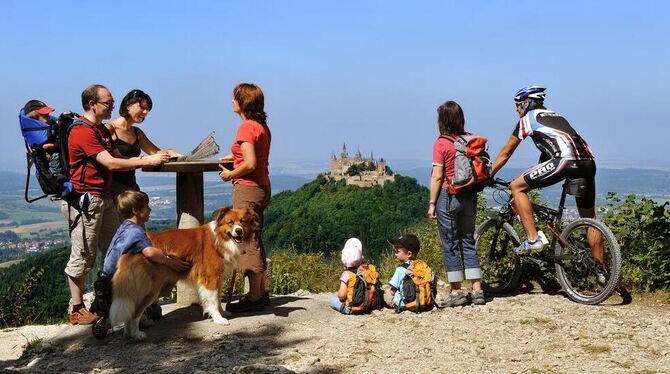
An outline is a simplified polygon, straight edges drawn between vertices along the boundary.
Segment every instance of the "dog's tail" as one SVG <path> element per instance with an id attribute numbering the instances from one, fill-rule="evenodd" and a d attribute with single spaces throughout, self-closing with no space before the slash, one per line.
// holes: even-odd
<path id="1" fill-rule="evenodd" d="M 119 260 L 117 269 L 112 280 L 113 285 L 112 302 L 109 313 L 112 326 L 117 326 L 121 324 L 130 321 L 144 311 L 138 308 L 143 308 L 152 294 L 153 286 L 152 266 L 146 258 L 140 254 L 123 254 Z"/>

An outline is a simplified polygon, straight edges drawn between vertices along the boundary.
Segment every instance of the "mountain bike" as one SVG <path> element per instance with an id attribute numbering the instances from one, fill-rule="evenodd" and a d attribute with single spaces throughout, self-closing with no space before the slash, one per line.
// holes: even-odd
<path id="1" fill-rule="evenodd" d="M 551 236 L 549 243 L 541 252 L 522 256 L 518 256 L 513 249 L 521 243 L 518 233 L 524 233 L 513 207 L 513 199 L 509 190 L 509 183 L 497 178 L 491 183 L 494 189 L 493 198 L 497 203 L 502 204 L 497 214 L 480 225 L 475 232 L 476 246 L 483 273 L 484 290 L 491 293 L 511 293 L 518 286 L 522 270 L 522 261 L 526 259 L 539 265 L 554 264 L 557 279 L 568 297 L 573 301 L 585 304 L 597 304 L 608 298 L 617 288 L 621 274 L 621 254 L 619 244 L 610 229 L 602 222 L 588 218 L 579 218 L 563 226 L 564 203 L 568 194 L 578 196 L 586 189 L 585 180 L 578 178 L 564 181 L 559 206 L 555 209 L 532 202 L 532 207 L 537 222 L 548 229 L 547 237 Z M 599 232 L 603 245 L 604 251 L 601 262 L 595 259 L 586 237 L 591 234 L 592 242 Z"/>

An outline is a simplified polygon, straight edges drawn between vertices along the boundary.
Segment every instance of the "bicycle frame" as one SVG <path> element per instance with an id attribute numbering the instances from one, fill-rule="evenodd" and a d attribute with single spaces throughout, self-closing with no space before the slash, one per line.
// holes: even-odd
<path id="1" fill-rule="evenodd" d="M 557 209 L 534 203 L 531 203 L 533 211 L 537 221 L 544 223 L 550 231 L 552 235 L 550 245 L 546 248 L 553 249 L 558 244 L 564 247 L 569 245 L 566 241 L 561 238 L 562 221 L 562 217 L 565 210 L 565 203 L 567 195 L 568 180 L 566 179 L 563 184 L 559 204 Z M 553 263 L 561 262 L 565 260 L 572 260 L 574 256 L 570 255 L 555 255 L 546 251 L 540 252 L 544 255 L 543 260 Z M 509 209 L 513 214 L 502 211 L 498 214 L 503 217 L 503 220 L 511 224 L 516 214 L 513 203 L 513 198 L 511 195 L 507 204 Z M 529 258 L 539 260 L 533 256 L 529 256 Z"/>

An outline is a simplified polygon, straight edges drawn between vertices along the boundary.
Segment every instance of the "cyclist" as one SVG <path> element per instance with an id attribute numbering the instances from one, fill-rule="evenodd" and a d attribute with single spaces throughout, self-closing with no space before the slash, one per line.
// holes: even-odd
<path id="1" fill-rule="evenodd" d="M 575 198 L 580 217 L 595 218 L 595 182 L 596 166 L 593 154 L 586 142 L 572 127 L 566 119 L 559 114 L 544 107 L 545 92 L 546 88 L 532 85 L 519 89 L 514 98 L 517 112 L 520 118 L 512 134 L 494 161 L 491 172 L 492 177 L 504 166 L 522 140 L 530 136 L 541 153 L 539 164 L 529 169 L 513 180 L 510 185 L 514 207 L 527 234 L 527 239 L 514 249 L 518 255 L 522 255 L 543 250 L 544 245 L 537 232 L 530 200 L 527 194 L 529 190 L 553 185 L 569 177 L 586 179 L 586 192 L 580 197 Z M 589 229 L 587 239 L 595 260 L 604 268 L 602 236 L 595 230 Z M 604 281 L 604 274 L 598 274 L 599 281 Z"/>

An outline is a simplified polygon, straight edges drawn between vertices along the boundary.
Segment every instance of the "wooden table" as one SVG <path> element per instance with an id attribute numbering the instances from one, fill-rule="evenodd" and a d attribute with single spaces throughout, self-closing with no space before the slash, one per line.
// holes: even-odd
<path id="1" fill-rule="evenodd" d="M 220 172 L 219 164 L 222 163 L 218 160 L 196 160 L 190 161 L 169 162 L 159 166 L 147 167 L 141 169 L 145 172 L 171 172 L 176 173 L 176 202 L 177 222 L 179 222 L 182 213 L 186 213 L 194 217 L 202 224 L 204 223 L 204 187 L 203 172 Z M 223 163 L 226 168 L 232 169 L 233 165 L 232 161 Z"/>

